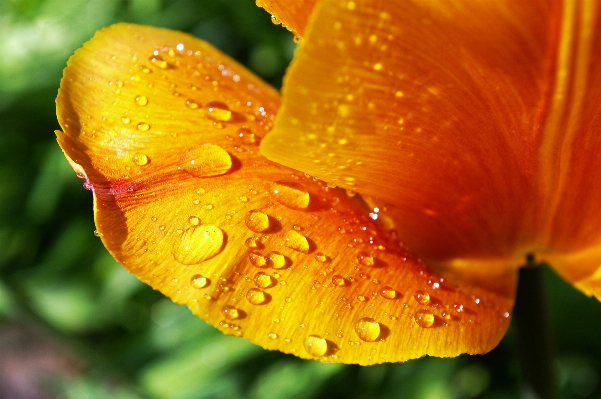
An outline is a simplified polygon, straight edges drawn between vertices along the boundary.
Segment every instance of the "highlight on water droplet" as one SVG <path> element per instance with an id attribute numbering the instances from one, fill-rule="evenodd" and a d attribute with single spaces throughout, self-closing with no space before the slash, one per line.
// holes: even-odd
<path id="1" fill-rule="evenodd" d="M 257 272 L 254 276 L 253 281 L 257 287 L 265 289 L 268 288 L 275 286 L 276 282 L 276 280 L 271 276 L 265 273 L 261 272 Z"/>
<path id="2" fill-rule="evenodd" d="M 419 290 L 414 293 L 414 297 L 417 302 L 423 305 L 425 305 L 429 304 L 431 299 L 429 294 L 423 290 Z"/>
<path id="3" fill-rule="evenodd" d="M 272 183 L 271 190 L 278 202 L 287 207 L 293 209 L 304 210 L 309 206 L 310 200 L 310 195 L 304 186 L 300 183 L 285 181 L 280 181 Z"/>
<path id="4" fill-rule="evenodd" d="M 228 319 L 233 320 L 237 319 L 241 317 L 241 315 L 240 311 L 236 308 L 230 305 L 227 305 L 222 308 L 222 314 Z"/>
<path id="5" fill-rule="evenodd" d="M 135 154 L 132 159 L 132 162 L 137 165 L 139 166 L 143 166 L 148 164 L 150 160 L 149 159 L 147 155 L 143 154 Z"/>
<path id="6" fill-rule="evenodd" d="M 148 131 L 150 129 L 150 125 L 144 122 L 141 122 L 137 124 L 137 129 L 141 131 Z"/>
<path id="7" fill-rule="evenodd" d="M 287 262 L 285 256 L 279 252 L 275 251 L 271 251 L 267 256 L 268 265 L 272 268 L 276 269 L 280 269 L 285 267 Z"/>
<path id="8" fill-rule="evenodd" d="M 434 314 L 430 311 L 426 309 L 421 309 L 415 313 L 414 318 L 415 321 L 420 327 L 425 328 L 429 328 L 433 326 L 434 324 L 435 318 Z"/>
<path id="9" fill-rule="evenodd" d="M 269 216 L 263 212 L 259 210 L 251 210 L 246 214 L 245 219 L 245 224 L 251 231 L 259 233 L 265 232 L 269 230 L 271 226 L 271 224 Z"/>
<path id="10" fill-rule="evenodd" d="M 387 286 L 385 286 L 381 288 L 380 292 L 381 296 L 387 299 L 395 299 L 397 296 L 397 291 L 393 289 L 394 288 Z"/>
<path id="11" fill-rule="evenodd" d="M 307 238 L 303 235 L 294 230 L 290 230 L 286 235 L 286 246 L 296 251 L 304 253 L 308 253 L 310 248 Z"/>
<path id="12" fill-rule="evenodd" d="M 210 284 L 210 280 L 202 275 L 200 274 L 196 274 L 191 277 L 190 283 L 192 287 L 200 289 L 206 287 Z"/>
<path id="13" fill-rule="evenodd" d="M 375 259 L 370 255 L 365 252 L 360 252 L 357 257 L 358 260 L 361 265 L 368 267 L 373 267 L 375 264 Z"/>
<path id="14" fill-rule="evenodd" d="M 368 317 L 364 317 L 357 321 L 354 328 L 356 333 L 361 340 L 368 342 L 373 342 L 377 340 L 380 335 L 381 331 L 380 324 L 373 319 Z"/>
<path id="15" fill-rule="evenodd" d="M 212 225 L 200 225 L 190 228 L 184 231 L 175 245 L 173 250 L 173 254 L 176 260 L 181 263 L 187 265 L 196 264 L 214 257 L 222 251 L 224 240 L 224 233 L 219 227 Z"/>
<path id="16" fill-rule="evenodd" d="M 332 278 L 332 282 L 335 286 L 342 287 L 348 285 L 348 281 L 343 277 L 339 275 L 334 275 Z"/>
<path id="17" fill-rule="evenodd" d="M 146 96 L 142 95 L 139 95 L 135 97 L 135 101 L 137 105 L 144 106 L 148 104 L 148 99 Z"/>
<path id="18" fill-rule="evenodd" d="M 267 258 L 259 253 L 255 251 L 254 251 L 249 254 L 249 260 L 252 265 L 256 267 L 266 267 L 267 265 Z"/>
<path id="19" fill-rule="evenodd" d="M 328 344 L 326 340 L 322 337 L 318 335 L 310 335 L 305 338 L 304 343 L 304 348 L 308 354 L 314 357 L 322 357 L 327 353 L 328 349 Z"/>
<path id="20" fill-rule="evenodd" d="M 209 177 L 222 175 L 228 172 L 232 166 L 232 159 L 228 152 L 218 146 L 213 144 L 205 143 L 195 148 L 187 150 L 185 155 L 180 161 L 179 168 L 197 177 Z"/>
<path id="21" fill-rule="evenodd" d="M 227 104 L 217 101 L 213 101 L 205 104 L 206 114 L 213 119 L 224 122 L 230 121 L 232 117 L 232 113 Z"/>
<path id="22" fill-rule="evenodd" d="M 256 288 L 252 288 L 248 290 L 246 294 L 246 298 L 251 304 L 256 305 L 266 304 L 268 298 L 266 293 Z"/>

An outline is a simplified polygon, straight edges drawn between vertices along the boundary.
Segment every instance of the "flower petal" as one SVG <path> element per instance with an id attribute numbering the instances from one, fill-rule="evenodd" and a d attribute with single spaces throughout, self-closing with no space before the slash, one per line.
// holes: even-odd
<path id="1" fill-rule="evenodd" d="M 507 262 L 508 267 L 515 267 L 524 262 L 525 254 L 534 250 L 537 191 L 533 182 L 534 160 L 541 116 L 551 73 L 552 44 L 557 42 L 557 8 L 544 2 L 492 1 L 476 2 L 359 0 L 353 1 L 323 0 L 317 6 L 283 86 L 283 104 L 272 133 L 262 142 L 261 151 L 268 158 L 339 186 L 369 195 L 397 221 L 396 229 L 403 242 L 420 257 L 443 265 L 472 264 L 479 267 L 487 262 Z"/>
<path id="2" fill-rule="evenodd" d="M 272 18 L 275 23 L 279 23 L 299 37 L 303 36 L 307 22 L 317 0 L 288 1 L 276 0 L 256 0 L 256 4 L 264 9 L 272 15 Z"/>
<path id="3" fill-rule="evenodd" d="M 513 301 L 515 275 L 504 275 L 499 285 L 488 290 L 469 281 L 454 286 L 391 241 L 383 227 L 369 217 L 361 200 L 261 157 L 257 143 L 269 129 L 279 102 L 277 93 L 211 46 L 182 33 L 132 25 L 117 25 L 102 30 L 69 60 L 57 101 L 59 120 L 65 132 L 57 132 L 59 142 L 74 168 L 94 193 L 96 226 L 103 241 L 113 256 L 135 275 L 227 334 L 242 336 L 268 349 L 276 349 L 305 358 L 364 364 L 405 360 L 429 354 L 439 356 L 486 352 L 496 345 L 506 330 Z"/>

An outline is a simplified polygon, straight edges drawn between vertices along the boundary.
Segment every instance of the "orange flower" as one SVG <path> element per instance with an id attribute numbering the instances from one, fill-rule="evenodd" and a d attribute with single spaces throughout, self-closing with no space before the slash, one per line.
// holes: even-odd
<path id="1" fill-rule="evenodd" d="M 226 333 L 242 336 L 265 347 L 307 358 L 363 364 L 401 361 L 427 355 L 442 356 L 486 352 L 496 345 L 507 329 L 513 304 L 517 268 L 530 252 L 551 263 L 564 278 L 589 295 L 601 296 L 599 264 L 601 177 L 601 135 L 597 134 L 601 43 L 598 27 L 601 15 L 594 2 L 423 2 L 393 2 L 385 0 L 324 0 L 290 8 L 282 2 L 262 2 L 276 17 L 303 39 L 284 83 L 282 106 L 276 92 L 212 46 L 185 34 L 154 28 L 121 24 L 104 29 L 73 56 L 65 70 L 57 101 L 58 117 L 64 132 L 57 132 L 58 141 L 76 172 L 93 192 L 96 226 L 106 247 L 130 272 Z"/>

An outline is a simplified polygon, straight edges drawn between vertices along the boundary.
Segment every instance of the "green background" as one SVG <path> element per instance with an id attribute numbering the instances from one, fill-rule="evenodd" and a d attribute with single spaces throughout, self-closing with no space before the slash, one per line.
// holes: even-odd
<path id="1" fill-rule="evenodd" d="M 289 32 L 271 23 L 269 15 L 248 0 L 0 0 L 0 399 L 86 398 L 272 398 L 513 398 L 528 394 L 523 391 L 512 328 L 497 348 L 485 356 L 463 356 L 452 359 L 423 358 L 405 363 L 360 367 L 304 361 L 279 353 L 266 351 L 242 339 L 224 336 L 186 310 L 145 286 L 114 262 L 93 233 L 92 197 L 68 165 L 55 140 L 53 131 L 57 128 L 54 100 L 67 58 L 100 28 L 120 20 L 189 31 L 229 53 L 277 88 L 296 47 Z M 601 397 L 601 303 L 584 297 L 547 270 L 546 275 L 561 398 Z"/>

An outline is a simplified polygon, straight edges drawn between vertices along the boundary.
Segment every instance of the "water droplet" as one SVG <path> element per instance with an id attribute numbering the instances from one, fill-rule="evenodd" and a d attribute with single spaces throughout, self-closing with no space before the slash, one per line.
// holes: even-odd
<path id="1" fill-rule="evenodd" d="M 267 298 L 266 294 L 262 291 L 256 288 L 252 288 L 247 291 L 246 296 L 247 300 L 252 304 L 256 305 L 260 305 L 266 303 L 267 299 Z"/>
<path id="2" fill-rule="evenodd" d="M 228 152 L 216 145 L 210 144 L 203 144 L 198 147 L 188 150 L 184 158 L 182 158 L 179 167 L 185 171 L 197 177 L 211 177 L 225 174 L 232 168 L 232 160 Z"/>
<path id="3" fill-rule="evenodd" d="M 96 237 L 100 237 L 100 232 L 99 234 L 98 230 L 94 230 L 93 233 L 94 236 Z"/>
<path id="4" fill-rule="evenodd" d="M 269 266 L 276 269 L 280 269 L 286 266 L 286 258 L 280 253 L 276 251 L 273 251 L 268 254 L 268 262 Z"/>
<path id="5" fill-rule="evenodd" d="M 429 294 L 422 290 L 419 290 L 414 293 L 414 297 L 419 304 L 425 305 L 429 304 L 431 299 Z"/>
<path id="6" fill-rule="evenodd" d="M 227 104 L 217 101 L 213 101 L 208 103 L 207 103 L 205 107 L 207 111 L 207 115 L 212 118 L 216 120 L 226 122 L 232 119 L 232 113 Z"/>
<path id="7" fill-rule="evenodd" d="M 380 292 L 381 296 L 387 299 L 395 299 L 397 295 L 397 291 L 392 288 L 388 286 L 384 286 L 386 287 L 382 287 Z"/>
<path id="8" fill-rule="evenodd" d="M 251 248 L 258 248 L 260 243 L 260 242 L 258 237 L 250 237 L 246 239 L 244 243 L 246 247 Z"/>
<path id="9" fill-rule="evenodd" d="M 212 225 L 201 225 L 190 228 L 183 232 L 179 240 L 174 247 L 173 255 L 178 262 L 188 265 L 196 264 L 211 258 L 220 253 L 222 249 L 224 240 L 224 233 L 219 227 Z"/>
<path id="10" fill-rule="evenodd" d="M 168 64 L 162 57 L 158 56 L 154 56 L 152 57 L 151 58 L 151 62 L 156 65 L 160 68 L 162 69 L 166 69 L 169 65 Z"/>
<path id="11" fill-rule="evenodd" d="M 268 338 L 272 340 L 274 340 L 278 338 L 278 335 L 275 333 L 272 332 L 268 333 Z"/>
<path id="12" fill-rule="evenodd" d="M 195 101 L 191 100 L 187 100 L 186 102 L 186 106 L 191 109 L 196 109 L 200 106 Z"/>
<path id="13" fill-rule="evenodd" d="M 249 260 L 253 266 L 258 267 L 266 267 L 267 265 L 267 258 L 259 253 L 257 252 L 251 252 L 249 255 Z"/>
<path id="14" fill-rule="evenodd" d="M 200 223 L 200 219 L 198 217 L 194 216 L 190 216 L 189 219 L 188 218 L 190 224 L 194 226 L 198 226 Z"/>
<path id="15" fill-rule="evenodd" d="M 143 95 L 139 95 L 135 97 L 135 101 L 137 105 L 144 106 L 148 104 L 148 100 L 146 96 Z"/>
<path id="16" fill-rule="evenodd" d="M 276 283 L 275 279 L 269 275 L 265 273 L 261 272 L 257 272 L 254 277 L 253 280 L 256 286 L 260 288 L 268 288 L 273 287 Z"/>
<path id="17" fill-rule="evenodd" d="M 200 274 L 197 274 L 191 277 L 191 284 L 194 288 L 198 288 L 198 289 L 207 287 L 210 283 L 209 279 L 205 277 Z"/>
<path id="18" fill-rule="evenodd" d="M 304 347 L 308 354 L 314 357 L 322 357 L 327 353 L 328 349 L 328 344 L 326 340 L 320 336 L 316 335 L 310 335 L 305 338 L 304 343 Z"/>
<path id="19" fill-rule="evenodd" d="M 341 276 L 339 275 L 334 275 L 332 278 L 332 283 L 336 286 L 340 287 L 348 285 L 347 284 L 347 280 Z"/>
<path id="20" fill-rule="evenodd" d="M 248 197 L 244 196 L 240 196 L 239 199 L 240 201 L 245 203 L 248 202 Z"/>
<path id="21" fill-rule="evenodd" d="M 121 119 L 124 124 L 129 124 L 131 122 L 130 118 L 126 117 L 122 117 Z"/>
<path id="22" fill-rule="evenodd" d="M 280 25 L 281 23 L 281 22 L 278 18 L 273 15 L 271 15 L 271 22 L 276 25 Z"/>
<path id="23" fill-rule="evenodd" d="M 304 253 L 308 253 L 310 248 L 307 238 L 303 235 L 293 230 L 289 230 L 286 236 L 286 246 L 296 251 Z"/>
<path id="24" fill-rule="evenodd" d="M 435 317 L 433 313 L 426 309 L 421 309 L 415 313 L 414 318 L 415 322 L 421 327 L 424 328 L 428 328 L 433 326 L 435 319 Z"/>
<path id="25" fill-rule="evenodd" d="M 358 260 L 361 265 L 369 267 L 373 267 L 375 265 L 375 261 L 373 257 L 364 252 L 360 252 L 357 257 Z"/>
<path id="26" fill-rule="evenodd" d="M 363 302 L 367 301 L 367 298 L 363 295 L 358 295 L 357 298 L 359 301 Z"/>
<path id="27" fill-rule="evenodd" d="M 132 158 L 132 162 L 137 165 L 139 166 L 143 166 L 148 164 L 149 162 L 149 157 L 144 154 L 137 154 Z"/>
<path id="28" fill-rule="evenodd" d="M 150 129 L 150 125 L 144 122 L 141 122 L 137 124 L 137 129 L 141 131 L 148 131 Z"/>
<path id="29" fill-rule="evenodd" d="M 222 308 L 222 314 L 228 319 L 232 320 L 240 318 L 240 314 L 239 310 L 232 306 L 228 305 L 227 305 Z"/>
<path id="30" fill-rule="evenodd" d="M 368 317 L 364 317 L 359 320 L 355 325 L 354 329 L 360 339 L 367 342 L 372 342 L 378 339 L 380 335 L 381 329 L 380 324 L 373 319 Z"/>
<path id="31" fill-rule="evenodd" d="M 279 202 L 283 205 L 292 209 L 297 209 L 301 210 L 306 209 L 309 205 L 310 199 L 310 195 L 302 184 L 294 182 L 281 181 L 273 183 L 271 189 L 277 200 Z"/>
<path id="32" fill-rule="evenodd" d="M 271 226 L 270 220 L 268 215 L 263 212 L 259 210 L 252 210 L 247 213 L 245 219 L 245 223 L 248 228 L 254 232 L 261 233 L 269 230 Z"/>
<path id="33" fill-rule="evenodd" d="M 327 261 L 327 256 L 320 252 L 318 252 L 317 254 L 316 252 L 315 258 L 318 262 L 323 263 Z"/>

